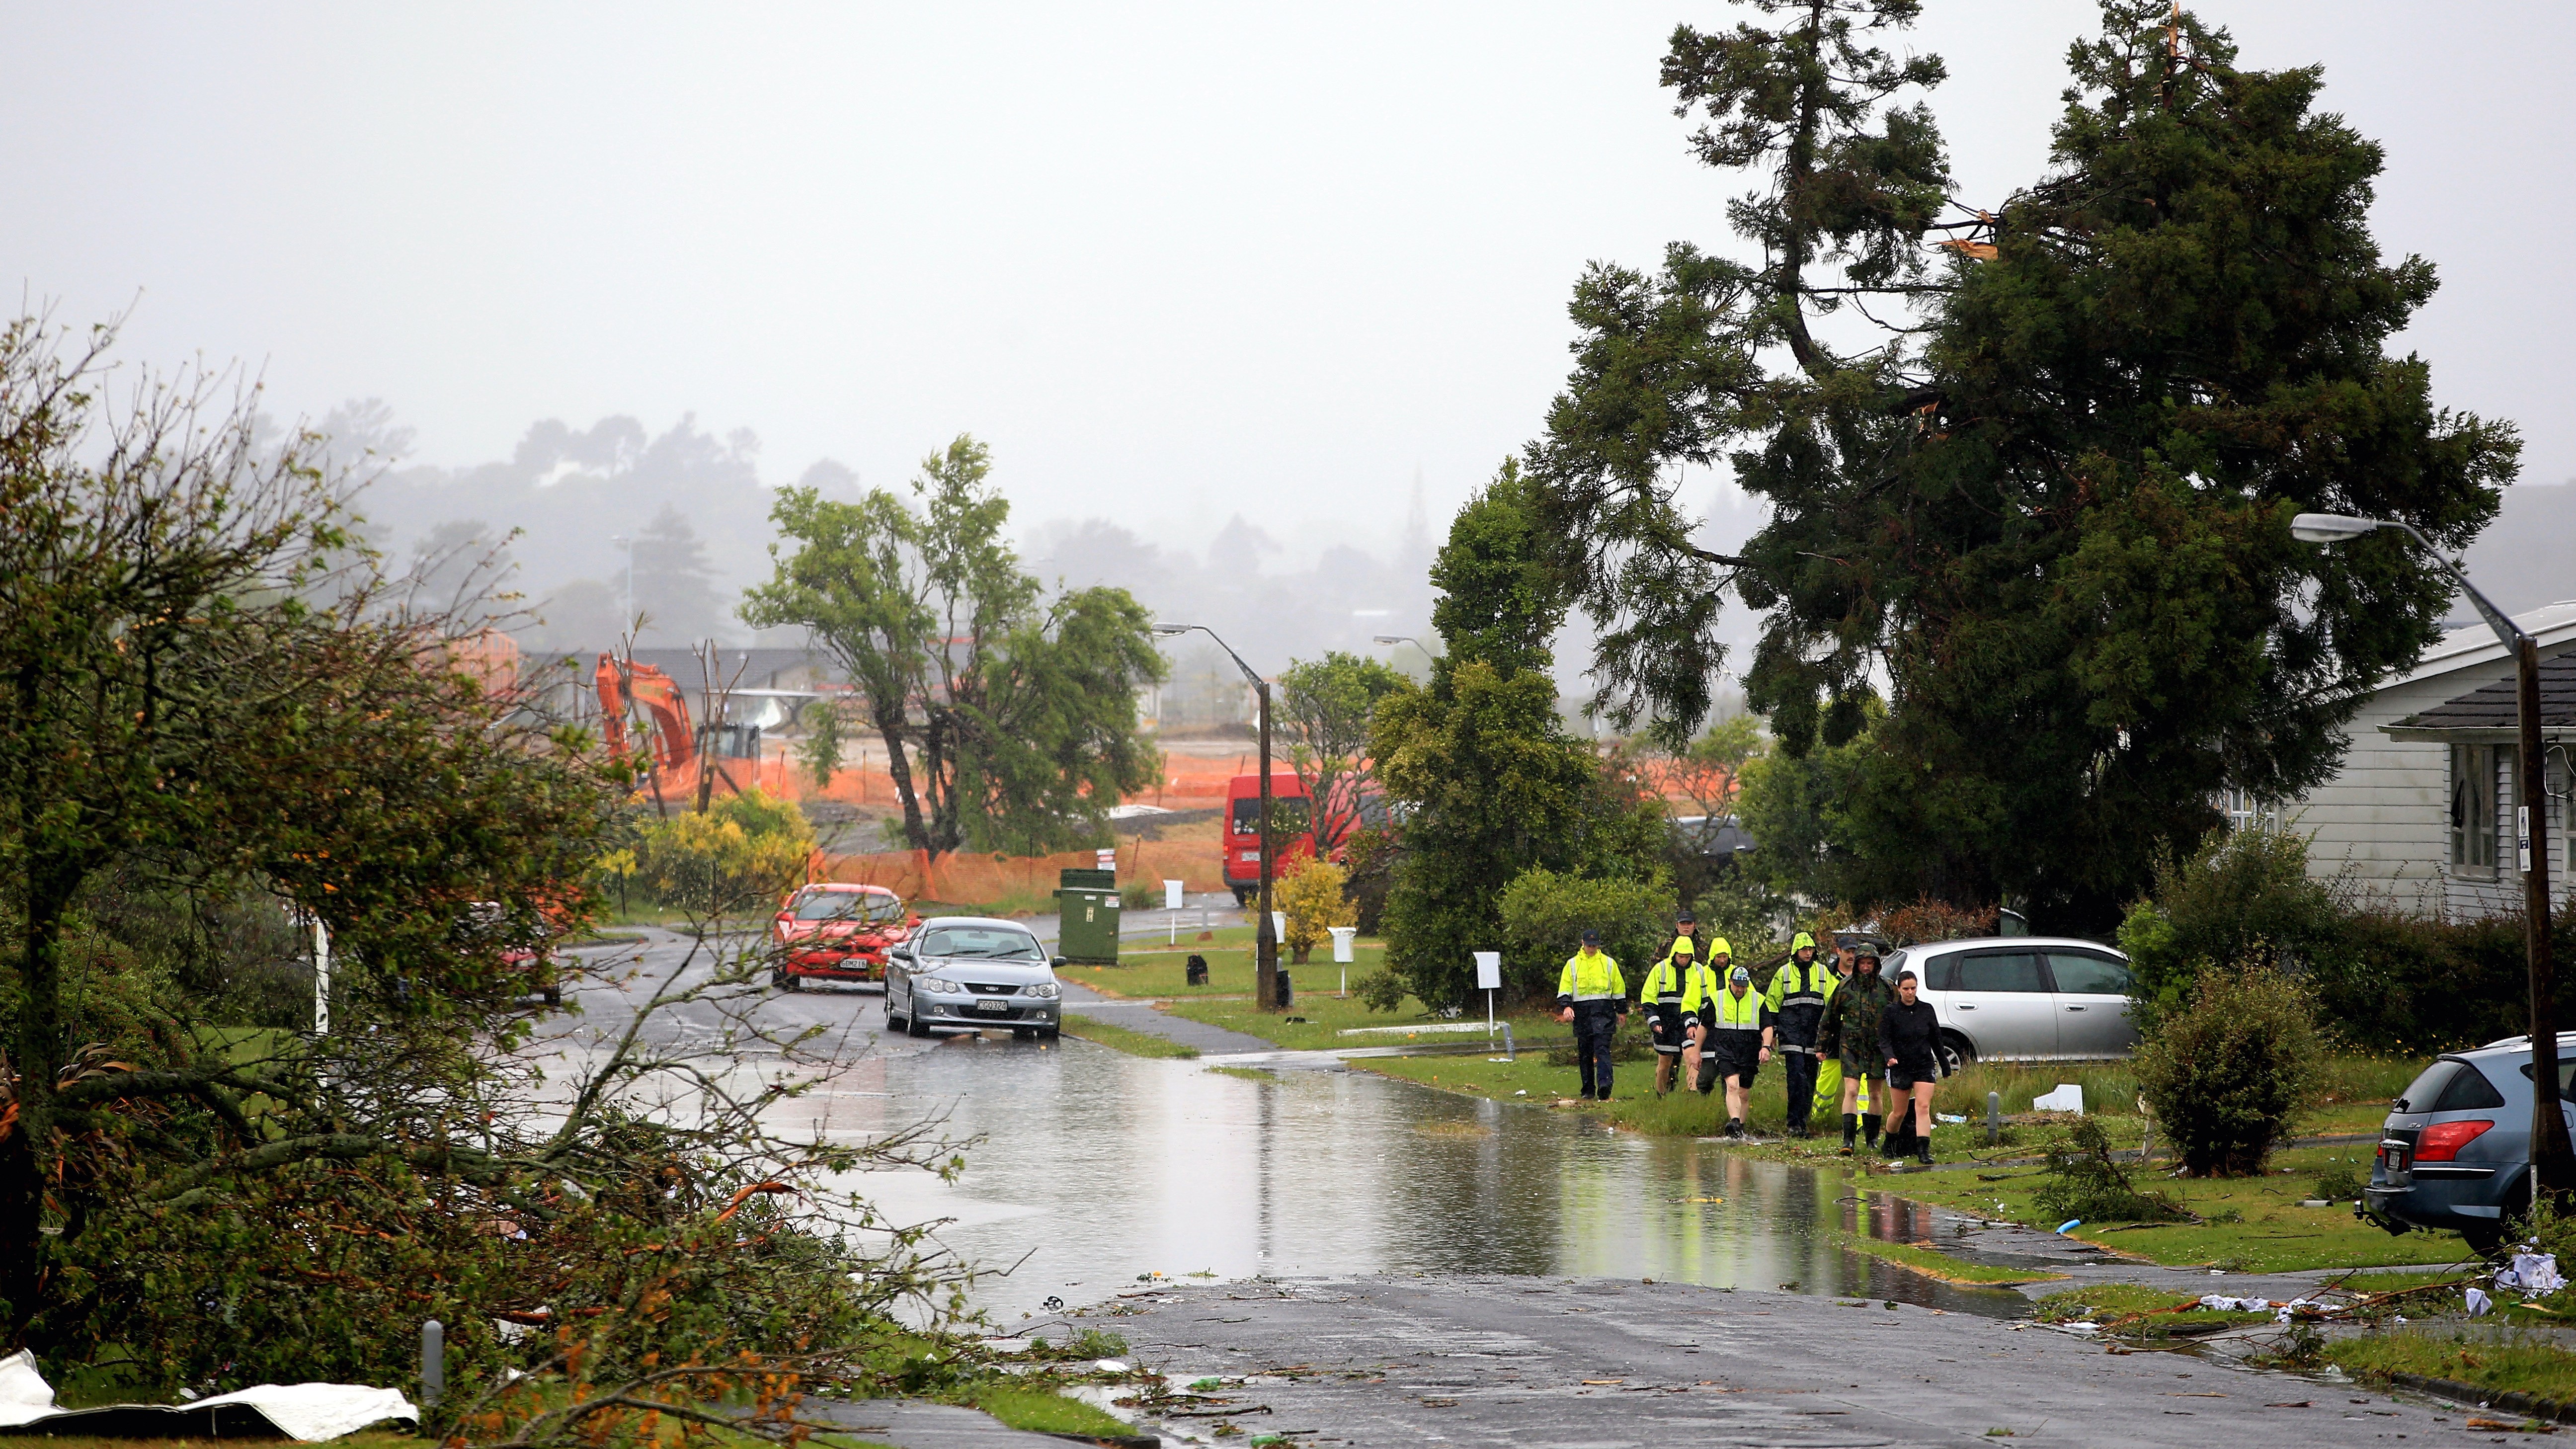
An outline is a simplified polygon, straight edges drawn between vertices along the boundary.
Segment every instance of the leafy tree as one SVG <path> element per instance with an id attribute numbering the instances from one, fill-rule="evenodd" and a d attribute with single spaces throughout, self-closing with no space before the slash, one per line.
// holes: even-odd
<path id="1" fill-rule="evenodd" d="M 709 809 L 644 820 L 635 844 L 604 855 L 601 868 L 632 880 L 658 901 L 705 921 L 759 911 L 802 880 L 815 847 L 815 834 L 795 802 L 755 788 L 713 801 Z"/>
<path id="2" fill-rule="evenodd" d="M 1957 240 L 1937 279 L 1904 246 L 1928 230 L 1940 181 L 1937 142 L 1920 110 L 1882 109 L 1883 133 L 1808 131 L 1804 117 L 1855 114 L 1938 67 L 1896 67 L 1854 49 L 1831 17 L 1901 25 L 1912 4 L 1803 5 L 1800 25 L 1716 42 L 1679 34 L 1666 77 L 1718 126 L 1702 149 L 1712 163 L 1768 165 L 1785 204 L 1736 209 L 1773 258 L 1761 273 L 1674 254 L 1660 280 L 1590 278 L 1578 296 L 1584 360 L 1533 457 L 1558 537 L 1618 544 L 1619 502 L 1733 441 L 1736 478 L 1775 509 L 1733 578 L 1744 603 L 1770 615 L 1747 685 L 1788 753 L 1852 739 L 1875 680 L 1890 703 L 1843 804 L 1856 846 L 1912 878 L 1879 882 L 1882 900 L 1926 892 L 1965 906 L 2009 896 L 2076 929 L 2109 925 L 2161 850 L 2186 848 L 2218 822 L 2208 801 L 2224 786 L 2284 799 L 2326 777 L 2358 699 L 2432 640 L 2447 588 L 2394 538 L 2323 553 L 2291 543 L 2287 517 L 2305 509 L 2401 518 L 2458 548 L 2489 518 L 2519 449 L 2511 428 L 2434 408 L 2425 365 L 2385 348 L 2434 288 L 2422 259 L 2383 262 L 2366 226 L 2379 149 L 2313 106 L 2319 71 L 2240 72 L 2228 39 L 2158 0 L 2110 0 L 2101 39 L 2076 46 L 2050 174 Z M 1865 289 L 1902 289 L 1921 300 L 1922 341 L 1838 359 L 1791 324 Z M 1797 264 L 1839 251 L 1844 293 L 1791 276 Z M 1646 691 L 1675 722 L 1695 719 L 1681 680 Z M 1764 370 L 1774 340 L 1796 370 Z"/>
<path id="3" fill-rule="evenodd" d="M 809 701 L 797 712 L 803 733 L 797 745 L 797 758 L 818 789 L 828 787 L 834 774 L 841 768 L 847 743 L 842 699 L 822 698 Z"/>
<path id="4" fill-rule="evenodd" d="M 309 435 L 263 444 L 251 395 L 225 407 L 221 378 L 144 379 L 113 417 L 98 406 L 110 330 L 75 348 L 39 320 L 0 327 L 0 681 L 0 1042 L 0 1351 L 31 1346 L 56 1374 L 116 1344 L 118 1368 L 143 1395 L 291 1377 L 396 1381 L 413 1366 L 421 1317 L 448 1322 L 459 1400 L 530 1376 L 480 1432 L 577 1400 L 577 1380 L 664 1365 L 675 1382 L 883 1333 L 895 1300 L 940 1312 L 911 1234 L 876 1261 L 846 1250 L 794 1196 L 867 1161 L 935 1161 L 922 1133 L 874 1144 L 786 1143 L 762 1124 L 798 1084 L 736 1072 L 742 1047 L 795 1051 L 740 1020 L 759 992 L 748 963 L 690 961 L 634 994 L 643 1014 L 537 1091 L 529 1060 L 528 948 L 584 919 L 584 881 L 624 781 L 601 772 L 591 741 L 475 667 L 484 620 L 418 611 L 346 538 L 346 483 L 318 468 Z M 282 1023 L 269 987 L 319 922 L 334 945 L 330 1032 L 311 1033 L 309 967 Z M 649 1016 L 681 1006 L 721 1028 L 696 1046 L 654 1047 Z M 491 1330 L 496 1317 L 567 1327 L 514 1348 Z"/>
<path id="5" fill-rule="evenodd" d="M 1401 687 L 1378 704 L 1371 750 L 1389 799 L 1411 806 L 1396 827 L 1400 848 L 1385 909 L 1389 967 L 1427 1004 L 1460 1004 L 1473 990 L 1469 951 L 1501 948 L 1503 891 L 1532 867 L 1599 876 L 1644 876 L 1656 870 L 1668 829 L 1659 801 L 1643 798 L 1631 782 L 1604 770 L 1589 746 L 1566 735 L 1558 715 L 1548 642 L 1566 607 L 1539 557 L 1527 479 L 1509 464 L 1459 512 L 1432 572 L 1443 593 L 1432 618 L 1447 645 L 1427 688 Z"/>
<path id="6" fill-rule="evenodd" d="M 1069 592 L 1004 635 L 960 707 L 968 726 L 959 751 L 959 778 L 969 842 L 984 850 L 1008 845 L 1030 855 L 1074 847 L 1103 839 L 1109 807 L 1160 778 L 1161 755 L 1141 734 L 1136 695 L 1139 685 L 1160 678 L 1165 666 L 1151 639 L 1149 615 L 1124 589 L 1094 587 Z"/>
<path id="7" fill-rule="evenodd" d="M 696 641 L 716 636 L 725 624 L 725 608 L 715 584 L 716 572 L 702 538 L 676 505 L 667 502 L 637 534 L 633 543 L 635 606 L 647 619 L 646 629 L 669 639 Z"/>
<path id="8" fill-rule="evenodd" d="M 1405 676 L 1379 661 L 1332 650 L 1322 660 L 1294 662 L 1277 680 L 1275 720 L 1286 736 L 1289 760 L 1313 803 L 1313 826 L 1316 848 L 1329 856 L 1362 822 L 1362 802 L 1375 792 L 1375 764 L 1368 751 L 1371 718 L 1379 700 L 1409 683 Z"/>
<path id="9" fill-rule="evenodd" d="M 1600 930 L 1603 950 L 1620 962 L 1632 992 L 1638 987 L 1647 965 L 1660 957 L 1671 939 L 1674 901 L 1669 883 L 1658 874 L 1637 878 L 1601 878 L 1559 873 L 1542 867 L 1525 871 L 1505 888 L 1499 901 L 1506 999 L 1538 1000 L 1554 995 L 1563 961 L 1575 951 L 1583 928 Z"/>
<path id="10" fill-rule="evenodd" d="M 796 550 L 783 556 L 773 544 L 774 578 L 749 592 L 741 614 L 754 627 L 800 626 L 849 673 L 888 755 L 910 845 L 931 854 L 1004 842 L 1040 849 L 1093 837 L 1118 794 L 1152 779 L 1160 760 L 1138 740 L 1133 690 L 1163 676 L 1142 609 L 1121 589 L 1076 590 L 1041 608 L 1041 589 L 1003 538 L 1009 503 L 989 485 L 990 451 L 964 434 L 925 462 L 913 488 L 920 511 L 881 488 L 852 504 L 827 499 L 813 486 L 780 489 L 771 517 Z"/>
<path id="11" fill-rule="evenodd" d="M 1291 952 L 1292 964 L 1305 965 L 1313 948 L 1328 941 L 1331 927 L 1355 925 L 1357 911 L 1346 896 L 1347 871 L 1330 860 L 1301 855 L 1290 862 L 1274 890 L 1275 907 L 1286 916 L 1286 929 L 1279 942 Z"/>

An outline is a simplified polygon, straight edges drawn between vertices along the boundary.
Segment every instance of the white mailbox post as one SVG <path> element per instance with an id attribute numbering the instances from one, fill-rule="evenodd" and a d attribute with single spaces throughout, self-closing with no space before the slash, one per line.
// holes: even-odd
<path id="1" fill-rule="evenodd" d="M 1169 940 L 1168 944 L 1177 945 L 1177 925 L 1178 913 L 1184 908 L 1184 881 L 1167 879 L 1163 881 Z"/>
<path id="2" fill-rule="evenodd" d="M 1342 966 L 1340 996 L 1347 998 L 1347 965 L 1354 960 L 1353 941 L 1357 933 L 1356 926 L 1335 926 L 1327 928 L 1333 939 L 1333 960 Z"/>
<path id="3" fill-rule="evenodd" d="M 1493 1033 L 1495 1024 L 1494 995 L 1502 984 L 1500 954 L 1496 951 L 1479 951 L 1472 953 L 1476 969 L 1478 987 L 1487 992 L 1489 1012 L 1489 1038 Z"/>

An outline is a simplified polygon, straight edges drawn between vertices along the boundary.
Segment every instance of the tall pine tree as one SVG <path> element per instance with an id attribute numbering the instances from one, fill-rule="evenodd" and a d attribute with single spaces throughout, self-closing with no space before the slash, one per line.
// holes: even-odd
<path id="1" fill-rule="evenodd" d="M 2383 260 L 2366 225 L 2380 149 L 2315 107 L 2320 71 L 2240 72 L 2229 39 L 2159 0 L 2109 0 L 2101 39 L 2077 45 L 2050 175 L 1953 240 L 1941 275 L 1921 281 L 1923 340 L 1820 369 L 1804 361 L 1784 321 L 1811 297 L 1758 276 L 1695 322 L 1686 271 L 1640 286 L 1654 327 L 1591 327 L 1586 348 L 1619 366 L 1582 370 L 1534 454 L 1559 508 L 1580 505 L 1580 463 L 1612 455 L 1561 420 L 1588 415 L 1583 398 L 1621 398 L 1628 417 L 1708 417 L 1683 443 L 1645 435 L 1634 469 L 1707 459 L 1727 437 L 1737 478 L 1776 509 L 1731 576 L 1745 604 L 1769 614 L 1747 685 L 1789 750 L 1850 737 L 1864 696 L 1883 687 L 1889 708 L 1844 808 L 1864 850 L 1911 865 L 1911 884 L 1964 903 L 2012 894 L 2068 927 L 2106 925 L 2161 848 L 2189 845 L 2218 822 L 2211 797 L 2225 787 L 2289 799 L 2331 773 L 2358 700 L 2433 638 L 2447 589 L 2397 538 L 2323 552 L 2290 541 L 2288 517 L 2307 509 L 2403 519 L 2457 549 L 2491 517 L 2519 450 L 2511 427 L 2434 407 L 2426 365 L 2385 347 L 2435 287 L 2428 262 Z M 1773 102 L 1763 67 L 1738 59 L 1683 72 L 1713 117 Z M 1798 75 L 1796 27 L 1735 45 Z M 1633 359 L 1694 349 L 1709 359 L 1672 384 Z M 1762 385 L 1712 388 L 1719 358 Z M 1675 61 L 1726 50 L 1683 33 Z M 1768 346 L 1800 359 L 1795 371 L 1762 372 Z M 1769 154 L 1789 196 L 1795 145 Z M 1820 75 L 1796 83 L 1819 95 L 1851 84 Z M 1867 282 L 1865 253 L 1842 275 Z M 1797 5 L 1809 20 L 1845 6 Z"/>

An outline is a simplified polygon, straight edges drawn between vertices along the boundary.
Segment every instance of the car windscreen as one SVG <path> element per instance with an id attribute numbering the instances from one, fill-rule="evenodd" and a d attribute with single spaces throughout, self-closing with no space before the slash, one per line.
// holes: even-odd
<path id="1" fill-rule="evenodd" d="M 864 892 L 829 891 L 816 893 L 798 904 L 795 910 L 795 918 L 802 921 L 854 920 L 868 922 L 883 922 L 901 919 L 903 912 L 902 902 L 896 897 Z"/>
<path id="2" fill-rule="evenodd" d="M 1034 937 L 1023 931 L 996 927 L 943 927 L 928 932 L 919 946 L 919 954 L 925 957 L 974 958 L 1013 961 L 1045 961 L 1045 954 Z"/>
<path id="3" fill-rule="evenodd" d="M 1272 802 L 1273 818 L 1276 830 L 1282 835 L 1303 835 L 1309 828 L 1309 801 L 1303 797 L 1282 797 L 1274 795 Z M 1257 834 L 1261 802 L 1257 796 L 1237 799 L 1233 803 L 1231 830 L 1234 835 Z"/>

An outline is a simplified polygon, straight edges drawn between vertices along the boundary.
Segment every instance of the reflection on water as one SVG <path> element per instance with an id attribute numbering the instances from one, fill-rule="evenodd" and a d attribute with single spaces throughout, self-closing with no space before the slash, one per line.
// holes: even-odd
<path id="1" fill-rule="evenodd" d="M 1620 1134 L 1571 1114 L 1455 1096 L 1361 1072 L 1296 1072 L 1258 1081 L 1071 1044 L 1063 1051 L 966 1040 L 913 1056 L 866 1056 L 813 1099 L 836 1130 L 863 1133 L 945 1109 L 952 1132 L 981 1136 L 955 1185 L 915 1173 L 871 1175 L 861 1186 L 893 1220 L 954 1219 L 939 1239 L 962 1258 L 1012 1272 L 987 1282 L 977 1299 L 1005 1322 L 1056 1294 L 1076 1304 L 1134 1288 L 1140 1275 L 1290 1276 L 1374 1272 L 1488 1272 L 1623 1277 L 1872 1296 L 1996 1314 L 2020 1311 L 2020 1295 L 1939 1285 L 1835 1245 L 1836 1230 L 1909 1243 L 1929 1240 L 1929 1214 L 1858 1186 L 1857 1176 L 1736 1157 L 1714 1143 Z"/>

